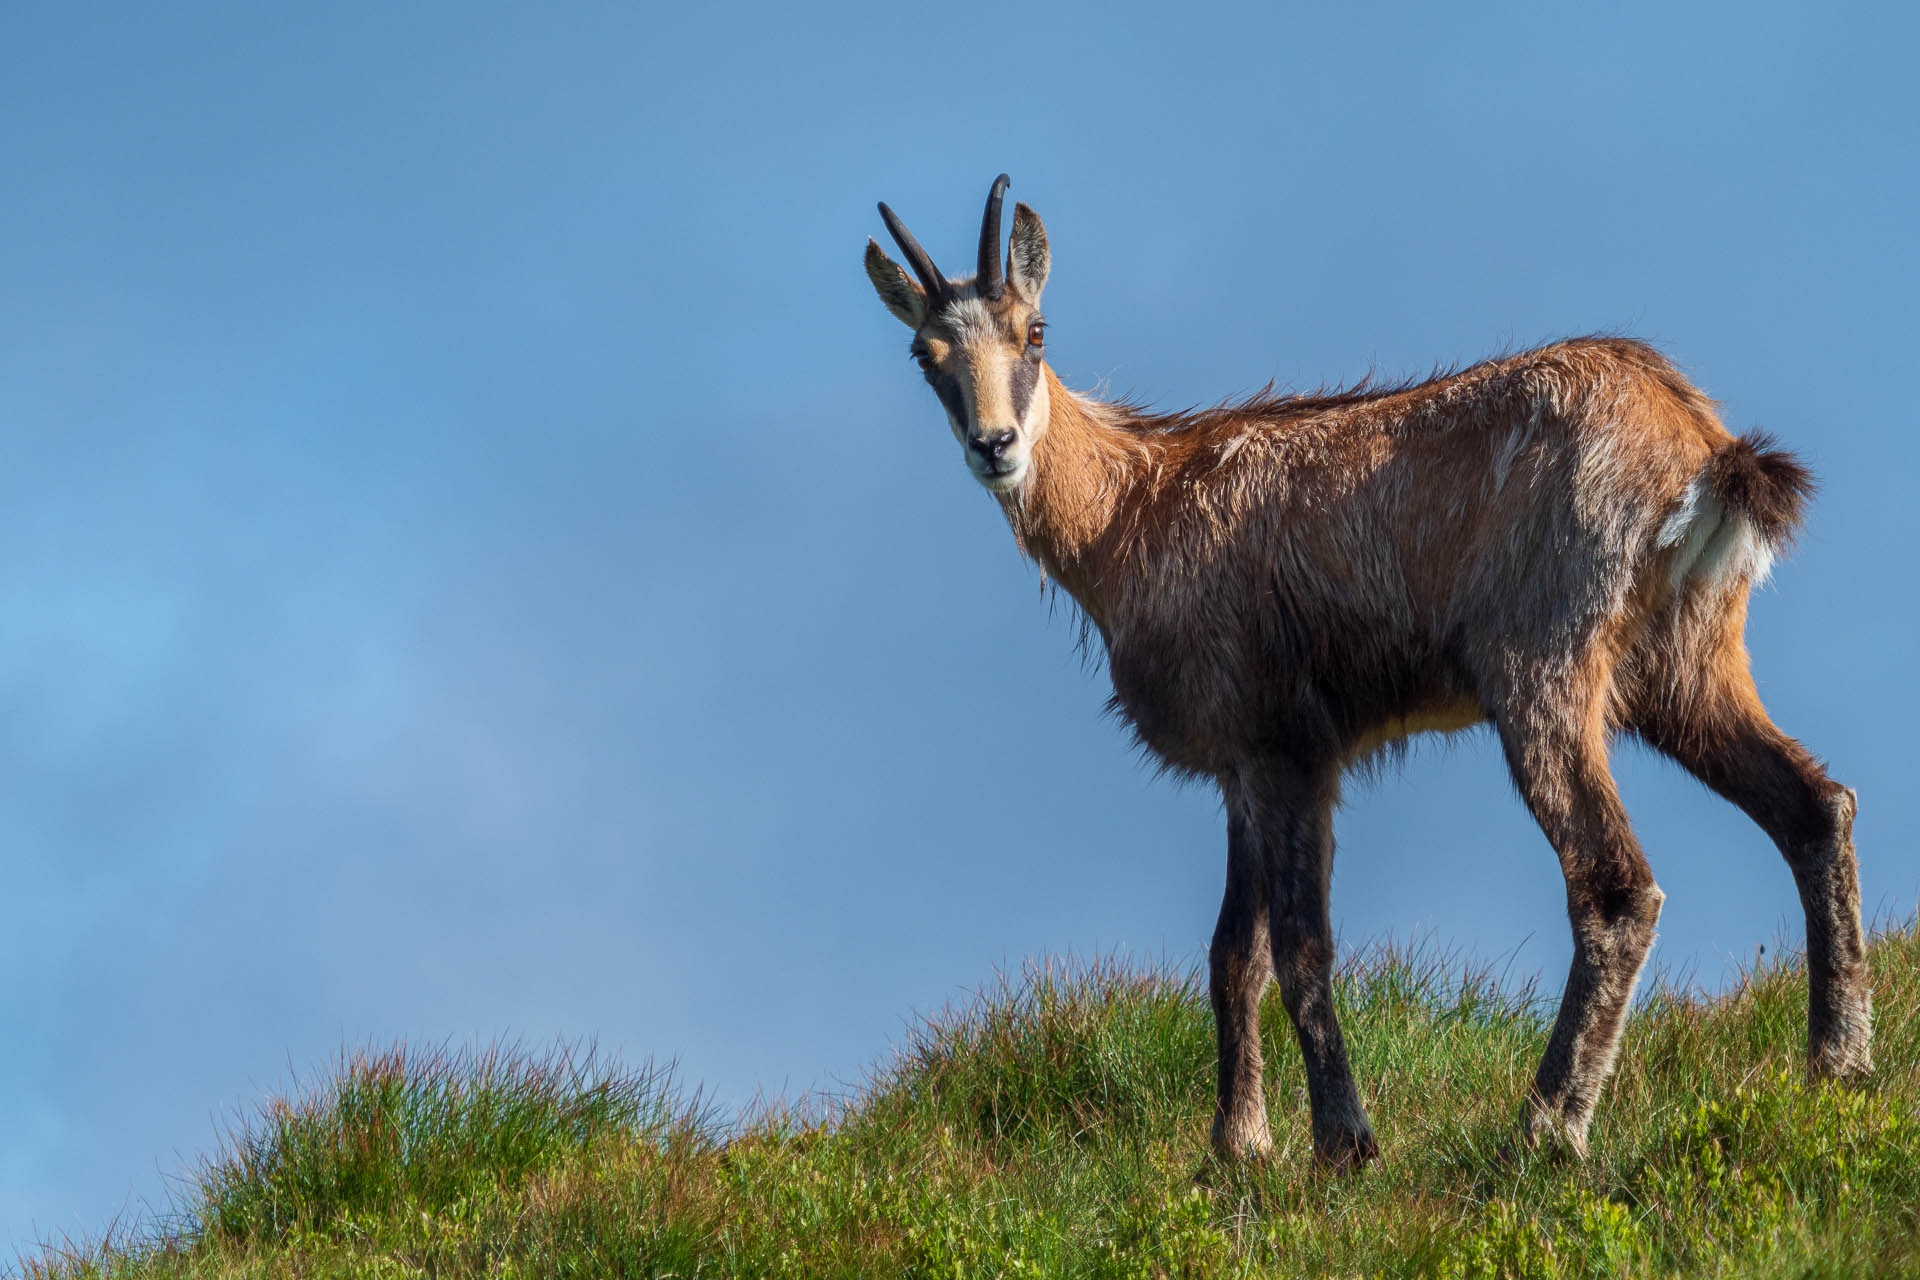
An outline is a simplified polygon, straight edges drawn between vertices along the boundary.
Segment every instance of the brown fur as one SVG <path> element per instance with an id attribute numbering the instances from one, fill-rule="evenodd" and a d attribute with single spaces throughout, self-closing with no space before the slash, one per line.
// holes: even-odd
<path id="1" fill-rule="evenodd" d="M 1197 413 L 1158 415 L 1074 395 L 1043 367 L 1045 421 L 1017 425 L 1030 454 L 1017 486 L 996 495 L 1021 546 L 1077 603 L 1105 648 L 1117 711 L 1164 766 L 1220 786 L 1229 820 L 1228 882 L 1210 957 L 1221 1074 L 1212 1142 L 1226 1156 L 1269 1150 L 1257 1022 L 1261 990 L 1276 977 L 1306 1063 L 1316 1154 L 1339 1166 L 1365 1161 L 1378 1151 L 1352 1078 L 1331 999 L 1331 816 L 1342 772 L 1417 730 L 1493 724 L 1521 796 L 1560 857 L 1576 948 L 1558 1017 L 1523 1114 L 1523 1134 L 1580 1152 L 1663 902 L 1607 770 L 1610 735 L 1633 730 L 1743 808 L 1774 838 L 1792 869 L 1808 914 L 1810 1066 L 1820 1073 L 1855 1076 L 1870 1070 L 1870 1018 L 1851 834 L 1853 797 L 1766 718 L 1750 678 L 1742 636 L 1750 580 L 1797 527 L 1811 477 L 1763 436 L 1731 437 L 1708 399 L 1648 345 L 1602 337 L 1558 343 L 1415 383 L 1292 396 L 1271 393 Z M 984 429 L 972 404 L 997 402 L 979 380 L 1012 361 L 1005 345 L 1037 311 L 1037 291 L 1014 288 L 966 331 L 972 348 L 940 366 L 975 370 L 953 428 L 964 442 Z M 919 327 L 920 342 L 958 341 L 937 313 Z M 1021 266 L 1044 283 L 1044 234 Z"/>
<path id="2" fill-rule="evenodd" d="M 1774 447 L 1774 440 L 1765 432 L 1750 432 L 1714 455 L 1704 472 L 1705 483 L 1731 507 L 1744 511 L 1765 542 L 1782 546 L 1796 534 L 1804 516 L 1804 505 L 1816 487 L 1811 473 L 1790 454 Z"/>

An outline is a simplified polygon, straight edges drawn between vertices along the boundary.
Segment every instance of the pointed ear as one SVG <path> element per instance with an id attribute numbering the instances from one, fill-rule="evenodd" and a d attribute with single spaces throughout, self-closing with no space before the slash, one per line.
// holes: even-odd
<path id="1" fill-rule="evenodd" d="M 918 330 L 926 318 L 927 304 L 924 291 L 908 275 L 902 267 L 890 259 L 874 240 L 870 239 L 865 254 L 865 266 L 868 276 L 881 300 L 894 315 L 910 328 Z"/>
<path id="2" fill-rule="evenodd" d="M 1030 304 L 1037 307 L 1049 275 L 1050 257 L 1046 232 L 1038 215 L 1024 203 L 1017 203 L 1015 209 L 1009 247 L 1009 279 Z"/>

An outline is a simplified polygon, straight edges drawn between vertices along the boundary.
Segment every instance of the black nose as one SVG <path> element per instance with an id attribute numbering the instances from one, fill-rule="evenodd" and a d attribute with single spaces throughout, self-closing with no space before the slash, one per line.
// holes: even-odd
<path id="1" fill-rule="evenodd" d="M 987 462 L 998 462 L 1016 439 L 1016 433 L 1011 430 L 1003 430 L 990 434 L 970 438 L 970 446 Z"/>

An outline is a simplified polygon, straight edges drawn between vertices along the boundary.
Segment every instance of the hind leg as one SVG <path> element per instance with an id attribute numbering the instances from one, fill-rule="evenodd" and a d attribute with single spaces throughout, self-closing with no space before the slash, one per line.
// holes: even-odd
<path id="1" fill-rule="evenodd" d="M 1771 723 L 1752 683 L 1743 646 L 1735 633 L 1730 642 L 1723 636 L 1715 658 L 1639 701 L 1632 726 L 1648 743 L 1679 762 L 1705 784 L 1746 812 L 1774 841 L 1792 871 L 1804 909 L 1810 990 L 1808 1028 L 1809 1070 L 1816 1076 L 1847 1078 L 1870 1074 L 1871 1000 L 1860 916 L 1857 864 L 1851 833 L 1857 806 L 1854 792 L 1831 779 L 1815 757 Z"/>
<path id="2" fill-rule="evenodd" d="M 1514 783 L 1560 859 L 1575 949 L 1560 1008 L 1522 1118 L 1523 1134 L 1530 1146 L 1557 1136 L 1577 1155 L 1586 1154 L 1588 1129 L 1601 1088 L 1611 1071 L 1632 993 L 1649 951 L 1664 898 L 1633 835 L 1607 766 L 1605 725 L 1595 681 L 1545 690 L 1514 702 L 1511 711 L 1496 717 Z"/>

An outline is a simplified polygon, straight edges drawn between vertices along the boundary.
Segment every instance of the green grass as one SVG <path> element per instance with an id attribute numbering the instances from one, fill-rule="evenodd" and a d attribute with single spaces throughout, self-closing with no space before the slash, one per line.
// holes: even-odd
<path id="1" fill-rule="evenodd" d="M 1270 1001 L 1265 1019 L 1276 1158 L 1262 1167 L 1222 1167 L 1203 1153 L 1212 1100 L 1212 1024 L 1197 981 L 1102 964 L 1040 968 L 918 1028 L 897 1058 L 830 1115 L 763 1114 L 720 1125 L 653 1074 L 624 1074 L 589 1057 L 394 1053 L 345 1061 L 333 1081 L 253 1118 L 187 1186 L 178 1216 L 117 1239 L 53 1248 L 22 1263 L 32 1277 L 629 1276 L 1197 1277 L 1202 1276 L 1911 1276 L 1920 1273 L 1920 933 L 1908 926 L 1874 941 L 1878 1075 L 1863 1089 L 1808 1084 L 1802 1076 L 1804 976 L 1794 962 L 1763 967 L 1716 1000 L 1656 988 L 1632 1020 L 1584 1162 L 1516 1152 L 1510 1143 L 1521 1097 L 1545 1038 L 1541 1004 L 1421 957 L 1383 952 L 1349 967 L 1337 988 L 1350 1048 L 1382 1144 L 1383 1162 L 1353 1177 L 1312 1168 L 1301 1068 L 1282 1009 Z"/>

